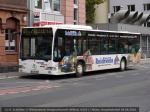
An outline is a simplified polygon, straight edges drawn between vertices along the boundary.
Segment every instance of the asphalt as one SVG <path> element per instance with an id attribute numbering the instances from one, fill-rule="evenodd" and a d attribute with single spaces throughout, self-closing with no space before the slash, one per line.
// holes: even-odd
<path id="1" fill-rule="evenodd" d="M 0 73 L 0 80 L 10 78 L 16 78 L 24 75 L 24 74 L 17 72 L 9 72 L 5 73 Z M 140 65 L 145 64 L 150 64 L 150 58 L 146 58 L 148 59 L 141 59 L 140 64 L 139 62 Z"/>

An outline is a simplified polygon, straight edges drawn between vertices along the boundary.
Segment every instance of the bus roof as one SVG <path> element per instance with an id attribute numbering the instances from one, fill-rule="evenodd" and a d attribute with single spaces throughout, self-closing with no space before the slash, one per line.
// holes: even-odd
<path id="1" fill-rule="evenodd" d="M 77 29 L 82 30 L 80 29 L 85 30 L 90 30 L 94 29 L 90 26 L 82 25 L 77 25 L 65 24 L 62 24 L 58 25 L 48 25 L 36 27 L 24 27 L 27 28 L 47 28 L 51 27 L 57 29 Z"/>
<path id="2" fill-rule="evenodd" d="M 44 27 L 54 27 L 58 29 L 80 29 L 87 30 L 91 30 L 94 29 L 90 26 L 82 25 L 73 25 L 67 24 L 63 24 L 61 25 L 47 25 Z"/>
<path id="3" fill-rule="evenodd" d="M 23 27 L 26 28 L 51 28 L 49 27 L 56 29 L 66 29 L 79 30 L 83 30 L 92 31 L 99 32 L 114 33 L 120 33 L 131 34 L 135 34 L 140 35 L 141 33 L 130 32 L 126 31 L 117 31 L 103 30 L 94 29 L 90 26 L 82 25 L 77 25 L 65 24 L 62 24 L 58 25 L 48 25 L 36 27 Z"/>
<path id="4" fill-rule="evenodd" d="M 126 31 L 116 31 L 104 30 L 91 30 L 94 31 L 104 32 L 111 33 L 117 33 L 130 34 L 135 34 L 140 35 L 141 33 L 132 32 Z"/>

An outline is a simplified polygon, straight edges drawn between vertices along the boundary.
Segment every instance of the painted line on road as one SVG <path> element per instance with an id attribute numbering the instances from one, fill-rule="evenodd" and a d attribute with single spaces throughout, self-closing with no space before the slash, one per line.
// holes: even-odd
<path id="1" fill-rule="evenodd" d="M 105 78 L 107 76 L 105 75 L 101 75 L 93 77 L 95 79 L 101 78 Z"/>
<path id="2" fill-rule="evenodd" d="M 20 76 L 13 76 L 9 77 L 5 76 L 0 76 L 0 80 L 7 79 L 18 78 Z"/>
<path id="3" fill-rule="evenodd" d="M 123 78 L 125 77 L 121 75 L 117 75 L 114 77 L 119 78 Z"/>
<path id="4" fill-rule="evenodd" d="M 150 74 L 150 71 L 147 71 L 146 74 Z"/>
<path id="5" fill-rule="evenodd" d="M 13 82 L 14 85 L 14 83 L 17 84 L 50 84 L 52 82 L 47 82 L 43 81 L 37 82 L 33 81 L 35 82 L 27 81 L 22 82 L 18 81 L 19 82 Z M 6 83 L 8 82 L 0 82 L 0 85 L 4 84 L 2 85 L 8 84 L 12 84 L 10 82 Z M 57 84 L 56 82 L 55 84 Z"/>
<path id="6" fill-rule="evenodd" d="M 118 74 L 114 73 L 110 73 L 112 74 L 108 74 L 108 76 L 116 76 Z"/>
<path id="7" fill-rule="evenodd" d="M 24 90 L 22 91 L 18 92 L 20 93 L 26 93 L 32 91 L 30 90 Z"/>
<path id="8" fill-rule="evenodd" d="M 3 95 L 12 94 L 25 93 L 29 92 L 34 91 L 44 90 L 52 88 L 57 88 L 61 86 L 59 86 L 55 85 L 57 86 L 49 85 L 40 85 L 38 86 L 24 87 L 13 88 L 9 89 L 4 89 L 0 90 L 0 95 L 2 96 Z"/>
<path id="9" fill-rule="evenodd" d="M 98 78 L 94 80 L 105 80 L 107 78 L 103 77 L 105 78 Z"/>
<path id="10" fill-rule="evenodd" d="M 130 74 L 133 76 L 137 76 L 141 74 L 139 73 Z"/>

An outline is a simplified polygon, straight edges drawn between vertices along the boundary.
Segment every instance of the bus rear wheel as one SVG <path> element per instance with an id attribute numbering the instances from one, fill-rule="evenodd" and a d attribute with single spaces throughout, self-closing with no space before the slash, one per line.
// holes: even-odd
<path id="1" fill-rule="evenodd" d="M 84 64 L 82 62 L 78 62 L 76 66 L 76 77 L 81 77 L 84 73 L 85 72 L 84 69 Z"/>
<path id="2" fill-rule="evenodd" d="M 125 59 L 122 59 L 120 63 L 120 70 L 122 71 L 126 70 L 126 63 Z"/>

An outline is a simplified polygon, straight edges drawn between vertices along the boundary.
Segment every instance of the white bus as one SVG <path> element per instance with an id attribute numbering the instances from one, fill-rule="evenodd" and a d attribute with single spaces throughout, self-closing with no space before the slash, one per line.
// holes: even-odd
<path id="1" fill-rule="evenodd" d="M 20 49 L 19 70 L 20 72 L 32 74 L 39 74 L 60 75 L 76 73 L 78 77 L 83 75 L 85 72 L 92 71 L 120 68 L 120 70 L 124 70 L 130 65 L 139 61 L 140 59 L 139 47 L 140 45 L 140 33 L 137 33 L 118 31 L 93 30 L 90 26 L 74 25 L 48 25 L 50 26 L 38 27 L 27 27 L 22 29 Z"/>

